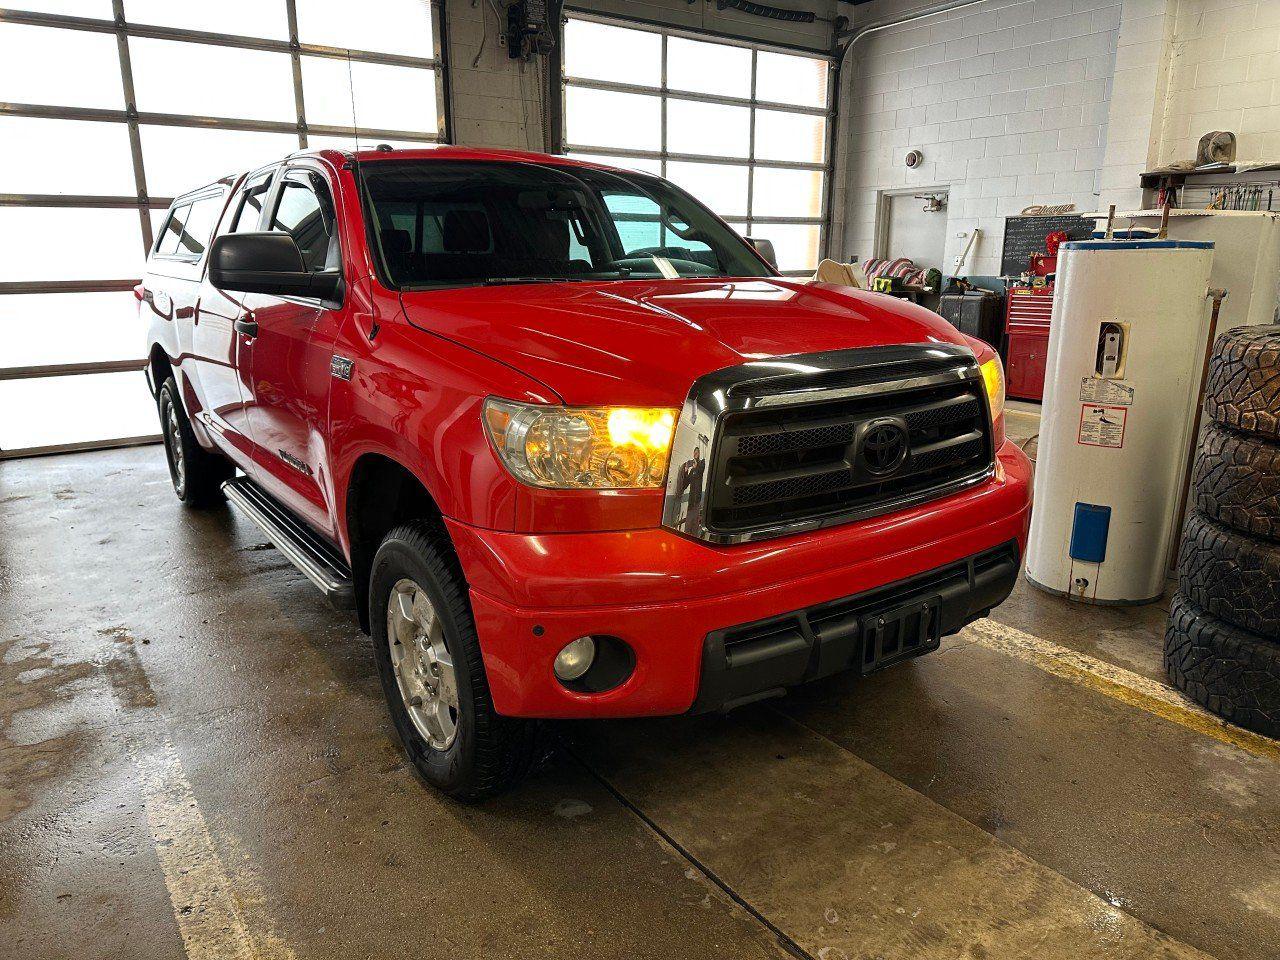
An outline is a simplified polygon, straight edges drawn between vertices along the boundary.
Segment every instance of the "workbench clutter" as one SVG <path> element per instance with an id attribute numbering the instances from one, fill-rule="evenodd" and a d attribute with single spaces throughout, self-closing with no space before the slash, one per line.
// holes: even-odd
<path id="1" fill-rule="evenodd" d="M 814 282 L 827 283 L 851 287 L 864 290 L 869 288 L 866 275 L 861 265 L 852 262 L 846 263 L 839 262 L 828 258 L 820 262 L 813 278 Z"/>
<path id="2" fill-rule="evenodd" d="M 863 265 L 870 289 L 919 303 L 922 296 L 939 293 L 943 276 L 938 269 L 920 267 L 908 258 L 885 259 L 869 258 Z"/>

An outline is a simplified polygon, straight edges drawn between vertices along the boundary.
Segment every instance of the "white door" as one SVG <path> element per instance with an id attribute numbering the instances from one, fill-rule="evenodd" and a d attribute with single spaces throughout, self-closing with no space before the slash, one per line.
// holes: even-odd
<path id="1" fill-rule="evenodd" d="M 885 226 L 879 255 L 887 259 L 910 258 L 918 267 L 943 269 L 947 226 L 946 191 L 919 191 L 919 196 L 911 194 L 894 194 L 885 196 L 882 208 Z M 929 198 L 941 198 L 941 203 L 931 203 Z"/>

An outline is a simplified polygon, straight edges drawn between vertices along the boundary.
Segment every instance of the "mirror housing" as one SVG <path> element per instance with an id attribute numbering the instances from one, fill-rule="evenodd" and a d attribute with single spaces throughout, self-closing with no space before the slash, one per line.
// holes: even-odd
<path id="1" fill-rule="evenodd" d="M 778 265 L 776 251 L 772 241 L 764 238 L 746 237 L 747 242 L 756 250 L 758 254 L 770 264 L 774 269 L 778 269 Z"/>
<path id="2" fill-rule="evenodd" d="M 210 251 L 208 274 L 210 283 L 218 289 L 235 292 L 316 298 L 333 301 L 340 297 L 341 277 L 340 272 L 312 272 L 307 270 L 296 242 L 289 234 L 277 232 L 246 232 L 219 236 L 213 240 Z"/>

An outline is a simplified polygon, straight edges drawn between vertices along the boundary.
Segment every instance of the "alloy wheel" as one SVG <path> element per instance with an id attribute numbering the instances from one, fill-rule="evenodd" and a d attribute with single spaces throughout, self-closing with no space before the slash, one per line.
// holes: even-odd
<path id="1" fill-rule="evenodd" d="M 180 495 L 185 487 L 185 459 L 182 447 L 182 439 L 179 421 L 175 405 L 171 401 L 167 406 L 167 414 L 165 426 L 169 460 L 173 475 L 175 487 Z"/>
<path id="2" fill-rule="evenodd" d="M 442 622 L 425 591 L 414 581 L 406 578 L 398 581 L 391 590 L 387 605 L 387 639 L 391 662 L 401 696 L 414 726 L 433 749 L 446 751 L 456 739 L 459 714 L 459 703 L 454 662 L 445 642 Z"/>

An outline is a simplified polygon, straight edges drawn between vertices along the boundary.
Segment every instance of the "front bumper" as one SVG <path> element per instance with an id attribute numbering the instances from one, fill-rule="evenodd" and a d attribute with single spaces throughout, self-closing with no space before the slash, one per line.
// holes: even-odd
<path id="1" fill-rule="evenodd" d="M 763 682 L 768 690 L 820 674 L 787 675 L 779 669 L 777 683 L 769 683 L 769 669 L 726 685 L 706 650 L 728 631 L 833 602 L 835 598 L 860 598 L 1006 545 L 1024 549 L 1030 504 L 1030 466 L 1017 446 L 1006 442 L 998 453 L 996 475 L 977 487 L 891 515 L 776 540 L 732 546 L 712 546 L 660 528 L 596 533 L 518 534 L 488 530 L 447 521 L 468 582 L 493 703 L 501 714 L 526 717 L 581 718 L 669 715 L 726 705 L 759 691 L 742 692 Z M 635 671 L 620 687 L 592 695 L 564 688 L 551 671 L 555 655 L 568 641 L 587 634 L 607 634 L 622 638 L 636 654 Z M 944 632 L 951 632 L 1008 594 L 986 586 L 952 602 Z"/>

